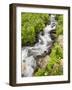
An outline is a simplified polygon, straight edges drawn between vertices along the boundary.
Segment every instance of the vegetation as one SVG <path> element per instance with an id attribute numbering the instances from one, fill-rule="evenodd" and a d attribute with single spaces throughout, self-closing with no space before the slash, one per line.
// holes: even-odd
<path id="1" fill-rule="evenodd" d="M 38 35 L 37 34 L 41 31 L 42 31 L 45 26 L 48 22 L 49 16 L 48 14 L 43 14 L 29 13 L 22 13 L 21 16 L 22 17 L 21 20 L 22 25 L 21 30 L 22 28 L 21 34 L 22 38 L 21 36 L 22 42 L 22 46 L 28 45 L 32 45 L 37 41 L 37 37 Z"/>
<path id="2" fill-rule="evenodd" d="M 21 16 L 21 25 L 22 23 L 21 27 L 22 25 L 21 30 L 22 30 L 21 33 L 22 46 L 33 45 L 34 45 L 35 42 L 36 44 L 38 33 L 43 30 L 43 28 L 47 25 L 45 24 L 49 23 L 50 16 L 47 14 L 43 14 L 29 13 L 22 13 Z M 51 50 L 50 57 L 48 61 L 49 61 L 46 67 L 42 69 L 43 68 L 38 68 L 36 72 L 33 74 L 36 76 L 40 76 L 55 75 L 62 75 L 63 73 L 63 67 L 62 63 L 63 55 L 63 49 L 57 41 L 56 41 L 53 46 Z M 56 33 L 57 39 L 59 35 L 63 35 L 63 15 L 56 15 L 57 25 L 56 29 Z"/>
<path id="3" fill-rule="evenodd" d="M 61 34 L 63 34 L 63 15 L 56 15 L 57 25 L 56 31 L 56 35 L 59 36 Z"/>

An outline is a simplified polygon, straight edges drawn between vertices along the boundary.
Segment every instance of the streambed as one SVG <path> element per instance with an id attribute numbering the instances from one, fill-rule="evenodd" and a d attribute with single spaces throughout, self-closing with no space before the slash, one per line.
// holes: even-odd
<path id="1" fill-rule="evenodd" d="M 55 19 L 55 16 L 53 15 L 51 15 L 50 24 L 45 27 L 42 33 L 41 31 L 38 36 L 38 42 L 33 46 L 28 46 L 22 47 L 22 63 L 21 67 L 22 65 L 21 69 L 22 68 L 21 72 L 22 70 L 21 75 L 23 77 L 29 77 L 33 76 L 35 70 L 38 66 L 42 68 L 43 68 L 47 65 L 50 52 L 50 51 L 52 47 L 54 42 L 54 38 L 52 36 L 53 33 L 50 32 L 55 32 L 56 27 L 56 23 L 57 23 Z"/>

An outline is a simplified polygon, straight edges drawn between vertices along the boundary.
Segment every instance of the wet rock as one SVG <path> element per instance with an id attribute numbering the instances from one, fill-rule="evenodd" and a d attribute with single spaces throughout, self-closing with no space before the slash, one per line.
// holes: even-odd
<path id="1" fill-rule="evenodd" d="M 61 46 L 63 49 L 63 35 L 59 35 L 59 36 L 57 40 L 58 42 Z"/>
<path id="2" fill-rule="evenodd" d="M 29 56 L 31 57 L 27 57 L 23 60 L 22 61 L 22 77 L 25 76 L 25 77 L 28 76 L 32 76 L 34 71 L 36 67 L 36 61 L 33 56 Z"/>
<path id="3" fill-rule="evenodd" d="M 27 65 L 29 64 L 22 63 L 21 69 L 22 67 L 21 72 L 21 76 L 24 77 L 29 77 L 33 75 L 34 69 L 30 66 Z"/>
<path id="4" fill-rule="evenodd" d="M 60 65 L 63 66 L 63 59 L 60 60 Z"/>
<path id="5" fill-rule="evenodd" d="M 46 67 L 48 63 L 49 57 L 47 54 L 45 57 L 41 57 L 37 59 L 37 66 L 41 68 L 45 68 Z"/>

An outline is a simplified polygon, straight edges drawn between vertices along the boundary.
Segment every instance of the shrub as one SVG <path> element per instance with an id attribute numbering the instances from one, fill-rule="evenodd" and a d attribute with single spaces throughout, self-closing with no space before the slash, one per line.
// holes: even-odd
<path id="1" fill-rule="evenodd" d="M 31 45 L 32 45 L 36 42 L 37 38 L 39 32 L 42 31 L 45 26 L 48 22 L 49 17 L 48 19 L 49 15 L 48 14 L 44 14 L 30 13 L 22 13 L 21 16 L 21 34 L 22 46 Z"/>

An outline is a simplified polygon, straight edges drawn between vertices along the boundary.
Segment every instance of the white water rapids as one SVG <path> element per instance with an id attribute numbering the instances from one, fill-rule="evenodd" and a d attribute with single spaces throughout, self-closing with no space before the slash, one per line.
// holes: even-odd
<path id="1" fill-rule="evenodd" d="M 55 17 L 56 16 L 52 15 L 51 14 L 50 25 L 48 25 L 44 28 L 43 32 L 44 30 L 44 34 L 42 35 L 40 31 L 39 36 L 39 40 L 33 47 L 29 46 L 23 47 L 22 50 L 22 71 L 21 69 L 22 73 L 21 71 L 22 77 L 26 76 L 25 77 L 33 76 L 34 71 L 37 65 L 35 57 L 36 59 L 37 56 L 41 56 L 45 53 L 48 53 L 52 45 L 53 40 L 51 39 L 50 32 L 56 29 L 56 22 Z"/>

